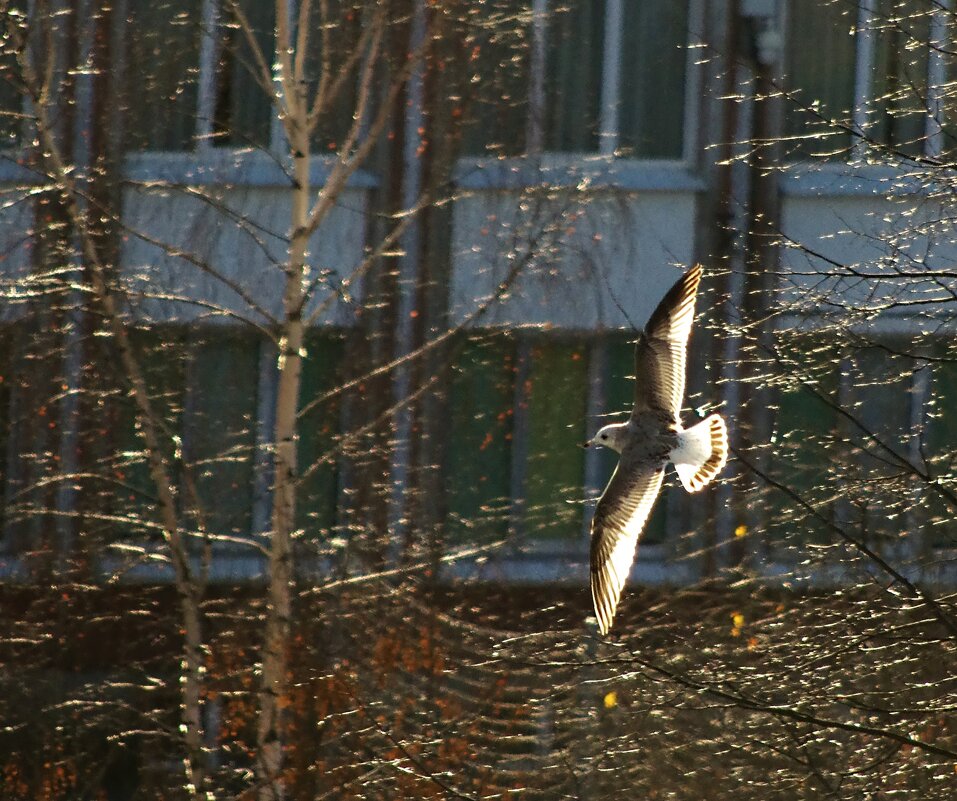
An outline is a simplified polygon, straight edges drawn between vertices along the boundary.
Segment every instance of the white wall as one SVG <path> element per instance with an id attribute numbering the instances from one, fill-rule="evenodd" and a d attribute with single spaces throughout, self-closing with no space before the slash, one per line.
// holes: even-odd
<path id="1" fill-rule="evenodd" d="M 645 172 L 640 180 L 611 165 L 612 173 L 567 170 L 519 176 L 520 181 L 465 181 L 465 194 L 456 202 L 452 238 L 453 273 L 450 298 L 452 322 L 502 326 L 539 325 L 565 329 L 631 328 L 642 326 L 666 290 L 692 262 L 698 185 L 678 168 L 656 168 L 656 173 Z M 503 282 L 513 281 L 499 302 L 492 302 Z"/>
<path id="2" fill-rule="evenodd" d="M 781 303 L 790 313 L 829 316 L 853 312 L 850 319 L 874 325 L 916 330 L 933 326 L 944 320 L 947 305 L 957 297 L 957 279 L 919 275 L 934 270 L 957 276 L 957 240 L 954 209 L 936 193 L 942 188 L 923 186 L 886 168 L 827 165 L 788 176 L 783 182 L 781 224 L 783 234 L 793 245 L 782 250 L 780 267 Z"/>

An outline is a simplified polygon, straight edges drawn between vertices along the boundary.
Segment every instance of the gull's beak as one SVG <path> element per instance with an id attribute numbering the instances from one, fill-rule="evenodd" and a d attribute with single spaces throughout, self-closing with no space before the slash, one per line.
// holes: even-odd
<path id="1" fill-rule="evenodd" d="M 593 439 L 589 439 L 580 445 L 583 449 L 587 449 L 588 448 L 594 444 L 594 440 Z"/>

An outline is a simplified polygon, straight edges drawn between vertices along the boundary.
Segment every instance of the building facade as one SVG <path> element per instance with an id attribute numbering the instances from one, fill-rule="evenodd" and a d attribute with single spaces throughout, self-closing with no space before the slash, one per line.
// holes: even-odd
<path id="1" fill-rule="evenodd" d="M 651 584 L 687 583 L 743 564 L 774 577 L 793 568 L 775 534 L 792 499 L 752 504 L 763 475 L 789 474 L 800 489 L 816 487 L 814 459 L 790 450 L 797 431 L 825 440 L 841 427 L 827 401 L 839 398 L 902 458 L 944 447 L 950 432 L 931 410 L 957 390 L 947 359 L 947 262 L 952 251 L 946 199 L 951 60 L 944 47 L 953 19 L 947 3 L 599 0 L 562 4 L 502 1 L 477 4 L 458 28 L 424 4 L 411 3 L 389 45 L 409 50 L 440 33 L 466 78 L 462 94 L 431 58 L 414 68 L 383 145 L 353 176 L 310 243 L 312 294 L 299 449 L 305 469 L 301 524 L 320 562 L 353 525 L 344 510 L 355 487 L 347 436 L 361 418 L 334 390 L 362 376 L 351 341 L 368 337 L 368 320 L 386 307 L 366 370 L 399 361 L 375 391 L 388 396 L 389 448 L 380 488 L 390 542 L 416 523 L 409 492 L 422 458 L 438 458 L 439 516 L 449 553 L 477 542 L 502 545 L 447 563 L 451 575 L 530 582 L 579 581 L 585 574 L 589 509 L 612 467 L 609 457 L 577 447 L 601 421 L 629 408 L 631 341 L 681 267 L 701 260 L 707 269 L 690 384 L 693 407 L 722 405 L 736 430 L 734 446 L 754 456 L 731 462 L 727 483 L 693 503 L 672 486 L 662 496 L 633 576 Z M 135 324 L 186 462 L 198 465 L 212 527 L 226 539 L 255 539 L 270 526 L 271 484 L 265 459 L 272 437 L 276 353 L 265 332 L 282 305 L 282 268 L 289 233 L 288 146 L 255 68 L 252 40 L 274 52 L 274 9 L 247 2 L 242 26 L 218 0 L 177 1 L 76 14 L 52 32 L 51 70 L 62 73 L 64 97 L 54 124 L 92 210 L 110 208 L 109 246 Z M 48 213 L 29 120 L 33 101 L 14 80 L 19 62 L 7 54 L 0 172 L 9 375 L 36 360 L 17 351 L 19 322 L 53 316 L 63 336 L 52 374 L 66 387 L 49 430 L 27 424 L 32 393 L 16 380 L 5 383 L 5 569 L 18 576 L 36 535 L 73 541 L 81 492 L 67 480 L 38 500 L 36 464 L 49 473 L 75 471 L 84 420 L 83 372 L 96 329 L 77 297 L 60 296 L 58 311 L 44 311 L 42 284 L 59 270 L 83 272 L 82 257 L 60 255 Z M 113 492 L 107 529 L 148 503 L 147 477 L 131 414 L 119 410 L 108 448 L 131 492 Z M 352 83 L 314 137 L 311 182 L 320 188 L 330 175 L 362 87 Z M 832 336 L 834 326 L 864 338 L 866 352 L 836 355 L 827 377 L 805 357 L 798 378 L 787 371 L 787 347 Z M 402 398 L 438 395 L 446 433 L 435 453 L 417 453 L 418 414 Z M 388 217 L 415 207 L 430 192 L 430 210 L 403 229 L 390 253 L 368 267 Z M 262 560 L 223 545 L 216 576 L 252 579 L 263 569 Z M 843 511 L 837 498 L 825 513 L 879 533 L 883 502 Z M 338 56 L 361 38 L 361 24 L 345 13 L 325 47 Z M 455 343 L 442 364 L 407 358 L 451 330 Z M 893 369 L 901 373 L 872 405 L 857 394 Z M 824 412 L 794 388 L 823 387 Z M 923 531 L 921 504 L 913 503 L 907 519 Z M 442 132 L 454 131 L 455 149 L 441 150 Z M 147 578 L 158 568 L 143 562 L 131 570 Z M 73 55 L 90 70 L 70 70 Z"/>

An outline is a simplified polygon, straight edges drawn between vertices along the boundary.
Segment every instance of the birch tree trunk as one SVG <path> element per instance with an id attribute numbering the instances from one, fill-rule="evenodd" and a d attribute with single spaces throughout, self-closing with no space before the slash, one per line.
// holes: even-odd
<path id="1" fill-rule="evenodd" d="M 282 797 L 280 777 L 282 767 L 283 713 L 287 699 L 287 645 L 289 637 L 293 572 L 291 546 L 296 513 L 297 451 L 297 421 L 305 327 L 302 319 L 303 283 L 308 239 L 307 222 L 309 194 L 309 139 L 304 127 L 294 130 L 293 151 L 295 185 L 293 189 L 292 221 L 283 304 L 283 317 L 279 341 L 278 382 L 275 414 L 274 479 L 269 555 L 268 591 L 258 726 L 259 765 L 263 799 Z"/>
<path id="2" fill-rule="evenodd" d="M 292 157 L 293 177 L 291 221 L 278 351 L 278 381 L 275 410 L 273 499 L 270 531 L 268 583 L 257 735 L 259 781 L 261 799 L 277 799 L 283 796 L 281 773 L 285 709 L 288 701 L 287 654 L 290 626 L 293 573 L 291 546 L 296 514 L 297 450 L 297 422 L 305 328 L 303 323 L 304 283 L 309 235 L 310 188 L 310 144 L 307 100 L 303 82 L 299 80 L 302 61 L 297 58 L 293 67 L 288 8 L 283 0 L 277 0 L 277 42 L 281 89 L 285 104 L 284 126 Z"/>
<path id="3" fill-rule="evenodd" d="M 295 8 L 285 0 L 276 2 L 276 79 L 271 74 L 264 54 L 260 51 L 240 5 L 230 0 L 231 8 L 256 57 L 261 83 L 275 85 L 274 109 L 282 121 L 292 166 L 291 211 L 284 289 L 279 330 L 278 383 L 275 408 L 273 501 L 268 549 L 269 567 L 257 728 L 257 783 L 259 797 L 264 801 L 283 797 L 283 746 L 289 682 L 288 644 L 290 636 L 294 573 L 292 547 L 296 522 L 298 421 L 301 378 L 307 320 L 304 311 L 317 285 L 308 276 L 308 243 L 338 201 L 352 174 L 366 162 L 389 120 L 393 106 L 421 54 L 421 49 L 398 61 L 381 93 L 375 85 L 386 27 L 390 24 L 389 3 L 369 3 L 364 10 L 364 29 L 353 51 L 337 66 L 330 60 L 332 13 L 328 2 L 320 2 L 322 47 L 321 73 L 315 93 L 310 96 L 306 62 L 310 42 L 312 1 L 302 0 Z M 331 171 L 314 198 L 310 181 L 311 137 L 354 71 L 358 91 L 349 129 L 339 146 Z M 397 232 L 405 223 L 400 220 L 395 226 Z"/>

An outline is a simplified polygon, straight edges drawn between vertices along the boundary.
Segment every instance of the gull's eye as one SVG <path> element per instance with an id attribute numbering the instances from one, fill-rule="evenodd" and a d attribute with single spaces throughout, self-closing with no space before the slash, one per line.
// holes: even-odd
<path id="1" fill-rule="evenodd" d="M 605 440 L 607 440 L 607 434 L 603 433 L 600 435 L 600 439 L 604 441 Z"/>

